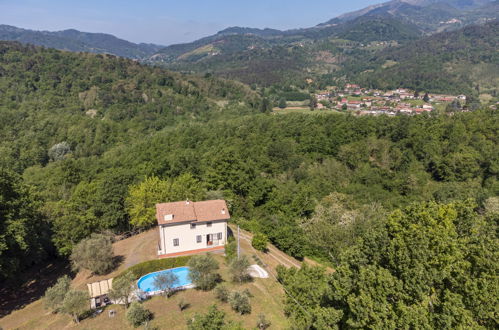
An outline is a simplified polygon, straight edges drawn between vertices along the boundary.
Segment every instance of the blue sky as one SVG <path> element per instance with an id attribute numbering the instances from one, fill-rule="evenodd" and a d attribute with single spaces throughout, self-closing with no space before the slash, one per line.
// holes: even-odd
<path id="1" fill-rule="evenodd" d="M 187 42 L 209 35 L 230 26 L 266 27 L 282 29 L 309 27 L 328 20 L 343 13 L 356 10 L 385 0 L 254 0 L 250 1 L 224 0 L 100 0 L 0 0 L 0 23 L 31 29 L 52 31 L 73 28 L 81 31 L 110 33 L 124 39 L 136 42 L 148 42 L 166 45 L 174 43 Z"/>

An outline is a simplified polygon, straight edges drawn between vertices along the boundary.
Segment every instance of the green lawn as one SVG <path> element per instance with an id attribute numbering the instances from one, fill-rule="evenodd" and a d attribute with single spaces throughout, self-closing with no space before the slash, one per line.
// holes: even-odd
<path id="1" fill-rule="evenodd" d="M 329 109 L 321 110 L 316 109 L 312 111 L 311 111 L 309 107 L 305 107 L 307 108 L 288 108 L 284 109 L 274 108 L 273 113 L 281 115 L 284 114 L 290 114 L 294 113 L 307 114 L 313 115 L 326 114 L 336 114 L 341 112 L 337 112 L 339 111 Z"/>

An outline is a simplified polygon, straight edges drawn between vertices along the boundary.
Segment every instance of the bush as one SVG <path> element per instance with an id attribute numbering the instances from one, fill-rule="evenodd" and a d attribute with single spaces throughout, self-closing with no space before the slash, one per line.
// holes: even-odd
<path id="1" fill-rule="evenodd" d="M 217 305 L 212 305 L 206 314 L 195 314 L 193 318 L 189 319 L 187 323 L 189 330 L 217 330 L 222 329 L 225 325 L 225 312 L 218 310 Z"/>
<path id="2" fill-rule="evenodd" d="M 77 271 L 81 269 L 87 269 L 98 275 L 106 274 L 108 272 L 114 267 L 114 256 L 111 238 L 108 236 L 100 234 L 94 234 L 89 238 L 85 239 L 76 245 L 70 257 L 73 269 Z"/>
<path id="3" fill-rule="evenodd" d="M 194 256 L 189 260 L 188 265 L 190 268 L 189 276 L 192 281 L 196 286 L 198 288 L 202 290 L 208 290 L 213 289 L 220 278 L 219 274 L 214 272 L 219 268 L 218 263 L 211 254 L 200 255 Z"/>
<path id="4" fill-rule="evenodd" d="M 230 264 L 230 270 L 231 276 L 233 281 L 241 283 L 247 281 L 251 279 L 248 269 L 250 265 L 250 261 L 244 254 L 241 258 L 232 260 Z"/>
<path id="5" fill-rule="evenodd" d="M 48 288 L 45 293 L 44 300 L 45 306 L 55 312 L 61 311 L 62 303 L 66 294 L 70 290 L 71 279 L 66 275 L 59 278 L 54 286 Z"/>
<path id="6" fill-rule="evenodd" d="M 267 236 L 261 233 L 256 233 L 253 237 L 251 243 L 253 247 L 257 250 L 262 251 L 266 251 L 267 249 L 268 240 Z"/>
<path id="7" fill-rule="evenodd" d="M 193 256 L 182 256 L 184 257 L 170 258 L 160 259 L 147 261 L 133 266 L 129 268 L 125 271 L 119 275 L 115 277 L 114 281 L 115 280 L 129 272 L 133 274 L 134 278 L 137 279 L 146 274 L 162 270 L 179 267 L 186 266 L 192 257 Z"/>
<path id="8" fill-rule="evenodd" d="M 189 305 L 189 303 L 185 302 L 185 301 L 182 297 L 177 304 L 178 307 L 181 312 L 186 309 Z"/>
<path id="9" fill-rule="evenodd" d="M 225 247 L 225 256 L 227 261 L 230 262 L 237 256 L 237 242 L 234 240 L 230 241 L 229 242 Z"/>
<path id="10" fill-rule="evenodd" d="M 233 292 L 232 292 L 229 298 L 229 303 L 232 309 L 242 315 L 251 313 L 251 306 L 248 294 L 245 292 L 241 292 L 235 291 Z"/>
<path id="11" fill-rule="evenodd" d="M 229 300 L 230 292 L 226 286 L 224 285 L 218 285 L 215 289 L 215 297 L 222 302 L 226 303 Z"/>
<path id="12" fill-rule="evenodd" d="M 134 327 L 138 327 L 143 324 L 147 322 L 152 318 L 152 314 L 148 309 L 144 308 L 141 304 L 137 302 L 133 302 L 128 310 L 126 314 L 126 317 L 129 323 L 133 325 Z"/>
<path id="13" fill-rule="evenodd" d="M 264 314 L 259 314 L 256 326 L 258 330 L 265 330 L 270 327 L 271 323 L 271 322 L 267 320 Z"/>

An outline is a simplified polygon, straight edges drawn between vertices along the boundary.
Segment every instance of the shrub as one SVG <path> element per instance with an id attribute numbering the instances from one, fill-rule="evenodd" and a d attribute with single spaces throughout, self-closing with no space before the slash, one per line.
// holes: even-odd
<path id="1" fill-rule="evenodd" d="M 230 264 L 230 270 L 231 276 L 233 281 L 236 282 L 243 283 L 241 282 L 247 281 L 251 279 L 248 269 L 250 265 L 250 261 L 244 254 L 241 258 L 232 260 Z"/>
<path id="2" fill-rule="evenodd" d="M 214 272 L 219 268 L 218 263 L 211 254 L 200 255 L 194 256 L 189 260 L 188 264 L 190 268 L 189 276 L 192 281 L 196 286 L 198 288 L 202 290 L 209 290 L 215 287 L 220 278 L 219 274 Z"/>
<path id="3" fill-rule="evenodd" d="M 265 330 L 270 327 L 271 323 L 271 322 L 267 320 L 264 314 L 259 314 L 256 326 L 258 330 Z"/>
<path id="4" fill-rule="evenodd" d="M 193 318 L 189 319 L 187 323 L 189 330 L 217 330 L 222 329 L 225 325 L 225 312 L 218 310 L 217 305 L 212 305 L 206 314 L 195 314 Z"/>
<path id="5" fill-rule="evenodd" d="M 138 327 L 143 324 L 147 322 L 152 318 L 152 314 L 148 309 L 144 308 L 141 304 L 137 302 L 133 302 L 128 310 L 126 314 L 126 317 L 129 323 L 133 325 L 134 327 Z"/>
<path id="6" fill-rule="evenodd" d="M 70 257 L 73 269 L 77 271 L 81 269 L 87 269 L 98 275 L 106 274 L 108 272 L 114 267 L 114 256 L 111 238 L 108 236 L 100 234 L 94 234 L 89 238 L 85 239 L 76 245 Z"/>
<path id="7" fill-rule="evenodd" d="M 230 262 L 237 256 L 237 242 L 234 240 L 230 241 L 229 242 L 225 247 L 225 256 L 227 261 Z"/>
<path id="8" fill-rule="evenodd" d="M 45 291 L 44 300 L 45 306 L 55 312 L 61 311 L 62 303 L 66 294 L 70 290 L 71 279 L 66 275 L 59 278 L 54 286 L 50 287 Z"/>
<path id="9" fill-rule="evenodd" d="M 229 298 L 229 303 L 232 309 L 242 315 L 251 313 L 251 306 L 248 294 L 244 292 L 233 291 L 235 292 L 232 292 Z"/>
<path id="10" fill-rule="evenodd" d="M 166 269 L 174 268 L 179 267 L 186 266 L 192 257 L 190 256 L 182 256 L 184 257 L 170 258 L 160 259 L 147 261 L 133 266 L 129 268 L 124 272 L 117 276 L 114 280 L 124 275 L 129 272 L 133 274 L 135 280 L 146 274 Z"/>
<path id="11" fill-rule="evenodd" d="M 177 304 L 178 307 L 181 312 L 186 309 L 189 305 L 189 303 L 185 302 L 185 301 L 182 297 Z"/>
<path id="12" fill-rule="evenodd" d="M 226 286 L 224 285 L 218 285 L 215 289 L 215 297 L 222 302 L 226 303 L 229 300 L 230 292 Z"/>
<path id="13" fill-rule="evenodd" d="M 257 250 L 262 251 L 266 251 L 267 249 L 268 240 L 267 236 L 261 233 L 256 233 L 253 237 L 251 243 L 253 247 Z"/>

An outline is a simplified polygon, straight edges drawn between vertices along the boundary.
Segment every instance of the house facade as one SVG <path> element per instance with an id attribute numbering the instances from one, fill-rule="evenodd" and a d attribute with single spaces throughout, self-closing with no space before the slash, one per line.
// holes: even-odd
<path id="1" fill-rule="evenodd" d="M 198 202 L 186 201 L 156 204 L 156 216 L 158 223 L 159 230 L 158 257 L 169 257 L 221 250 L 224 250 L 227 239 L 227 223 L 230 217 L 225 200 L 210 200 Z"/>

